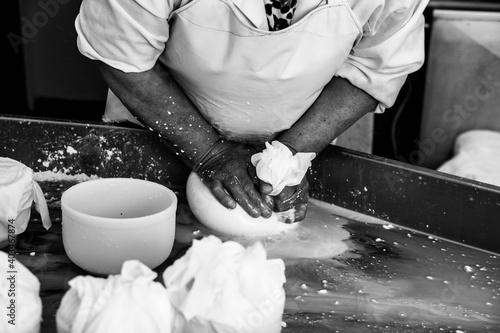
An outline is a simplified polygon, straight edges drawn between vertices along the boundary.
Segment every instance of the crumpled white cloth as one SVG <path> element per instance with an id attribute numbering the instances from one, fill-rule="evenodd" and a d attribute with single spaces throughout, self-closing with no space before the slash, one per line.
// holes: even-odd
<path id="1" fill-rule="evenodd" d="M 40 213 L 44 227 L 48 230 L 51 226 L 51 222 L 48 209 L 43 192 L 38 184 L 34 179 L 33 170 L 21 163 L 13 159 L 0 157 L 0 242 L 5 239 L 9 231 L 9 225 L 15 227 L 15 235 L 24 232 L 30 219 L 32 203 L 35 203 L 36 210 Z"/>
<path id="2" fill-rule="evenodd" d="M 40 283 L 36 276 L 31 273 L 28 269 L 13 257 L 9 257 L 7 253 L 0 251 L 0 307 L 3 313 L 0 322 L 0 332 L 5 333 L 36 333 L 40 332 L 40 325 L 42 318 L 42 302 L 39 295 Z M 14 308 L 12 315 L 9 306 Z M 10 285 L 14 282 L 14 288 Z"/>
<path id="3" fill-rule="evenodd" d="M 137 260 L 124 261 L 120 275 L 111 275 L 106 278 L 101 278 L 90 276 L 78 276 L 69 282 L 70 288 L 64 296 L 56 315 L 57 333 L 107 333 L 111 332 L 130 333 L 144 332 L 151 333 L 172 333 L 175 320 L 175 314 L 163 285 L 153 280 L 158 276 L 155 272 Z"/>
<path id="4" fill-rule="evenodd" d="M 278 195 L 283 190 L 285 186 L 294 186 L 300 184 L 307 171 L 316 155 L 315 153 L 298 153 L 294 155 L 287 146 L 278 141 L 272 141 L 272 144 L 265 142 L 266 148 L 260 153 L 254 154 L 251 158 L 251 162 L 256 168 L 258 178 L 272 185 L 273 189 L 270 195 L 273 196 Z"/>
<path id="5" fill-rule="evenodd" d="M 267 253 L 261 243 L 257 243 L 247 248 L 236 242 L 230 241 L 223 242 L 215 236 L 208 236 L 200 240 L 194 240 L 192 246 L 183 257 L 179 259 L 171 266 L 167 268 L 163 275 L 165 285 L 172 304 L 183 317 L 185 321 L 182 332 L 188 333 L 192 332 L 201 333 L 209 332 L 226 333 L 252 332 L 265 333 L 280 332 L 284 307 L 285 295 L 283 284 L 286 280 L 284 275 L 285 265 L 281 259 L 267 259 Z"/>
<path id="6" fill-rule="evenodd" d="M 500 186 L 500 132 L 488 130 L 470 130 L 459 135 L 455 141 L 454 150 L 454 156 L 437 169 L 438 171 L 494 185 Z"/>

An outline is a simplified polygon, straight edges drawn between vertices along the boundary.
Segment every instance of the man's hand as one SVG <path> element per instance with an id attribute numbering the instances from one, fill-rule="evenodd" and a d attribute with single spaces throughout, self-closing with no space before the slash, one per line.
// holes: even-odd
<path id="1" fill-rule="evenodd" d="M 375 99 L 343 78 L 334 77 L 323 90 L 319 97 L 310 108 L 291 128 L 286 131 L 277 139 L 295 153 L 300 152 L 314 152 L 318 154 L 336 138 L 364 115 L 375 110 L 378 103 Z M 295 190 L 285 188 L 277 197 L 275 203 L 281 210 L 294 206 L 296 210 L 296 220 L 304 219 L 308 195 L 307 191 L 308 185 L 305 179 Z"/>
<path id="2" fill-rule="evenodd" d="M 305 218 L 307 209 L 307 203 L 309 199 L 309 190 L 308 192 L 309 185 L 306 176 L 304 176 L 300 184 L 295 186 L 286 186 L 277 196 L 271 197 L 274 211 L 280 212 L 289 210 L 293 208 L 295 209 L 293 222 L 297 222 L 302 220 Z M 260 192 L 267 198 L 269 193 L 272 191 L 272 186 L 267 183 L 260 181 Z"/>
<path id="3" fill-rule="evenodd" d="M 230 209 L 234 209 L 238 203 L 250 216 L 255 217 L 261 216 L 267 218 L 271 216 L 272 212 L 269 200 L 261 194 L 257 186 L 257 179 L 255 175 L 255 169 L 250 160 L 251 156 L 257 152 L 253 147 L 221 140 L 216 143 L 197 165 L 195 169 L 220 203 Z"/>

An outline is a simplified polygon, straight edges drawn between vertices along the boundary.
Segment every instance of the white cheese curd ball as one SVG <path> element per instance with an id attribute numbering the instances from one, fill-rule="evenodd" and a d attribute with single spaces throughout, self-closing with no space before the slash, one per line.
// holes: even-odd
<path id="1" fill-rule="evenodd" d="M 243 245 L 248 246 L 260 241 L 266 250 L 269 258 L 295 259 L 302 258 L 313 258 L 317 259 L 332 258 L 341 254 L 348 250 L 348 241 L 350 234 L 344 227 L 347 222 L 346 218 L 338 218 L 339 208 L 331 204 L 311 198 L 308 203 L 307 215 L 303 221 L 287 224 L 279 220 L 279 213 L 274 213 L 269 219 L 251 217 L 239 206 L 233 210 L 228 209 L 218 202 L 197 174 L 191 172 L 187 184 L 187 194 L 188 202 L 193 214 L 208 231 L 200 229 L 203 235 L 213 234 L 224 240 L 233 240 Z"/>
<path id="2" fill-rule="evenodd" d="M 210 190 L 196 173 L 194 171 L 189 175 L 186 187 L 186 192 L 188 202 L 192 212 L 201 223 L 219 235 L 231 236 L 264 237 L 286 232 L 297 227 L 297 223 L 288 224 L 279 220 L 282 214 L 274 212 L 270 218 L 259 217 L 255 218 L 247 214 L 239 205 L 234 209 L 229 209 L 225 207 L 215 198 Z"/>

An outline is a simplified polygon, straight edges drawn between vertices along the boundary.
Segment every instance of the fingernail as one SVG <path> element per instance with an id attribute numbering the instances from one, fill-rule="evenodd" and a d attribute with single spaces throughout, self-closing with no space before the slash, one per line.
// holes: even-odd
<path id="1" fill-rule="evenodd" d="M 266 194 L 267 194 L 271 193 L 273 189 L 272 186 L 273 185 L 268 184 L 265 184 L 261 185 L 261 193 Z"/>

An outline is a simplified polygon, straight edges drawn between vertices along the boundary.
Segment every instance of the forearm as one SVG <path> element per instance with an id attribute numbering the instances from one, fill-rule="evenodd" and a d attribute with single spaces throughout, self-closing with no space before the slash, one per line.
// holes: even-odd
<path id="1" fill-rule="evenodd" d="M 348 81 L 342 78 L 334 77 L 324 89 L 320 96 L 305 114 L 288 130 L 279 136 L 278 140 L 298 152 L 312 152 L 319 153 L 335 139 L 364 115 L 375 110 L 378 102 L 372 97 L 362 90 L 354 86 Z"/>
<path id="2" fill-rule="evenodd" d="M 151 70 L 140 73 L 126 73 L 101 63 L 100 68 L 104 78 L 110 88 L 133 115 L 143 124 L 157 133 L 168 146 L 175 151 L 186 164 L 192 168 L 219 138 L 217 131 L 205 120 L 192 104 L 166 70 L 158 62 Z"/>

